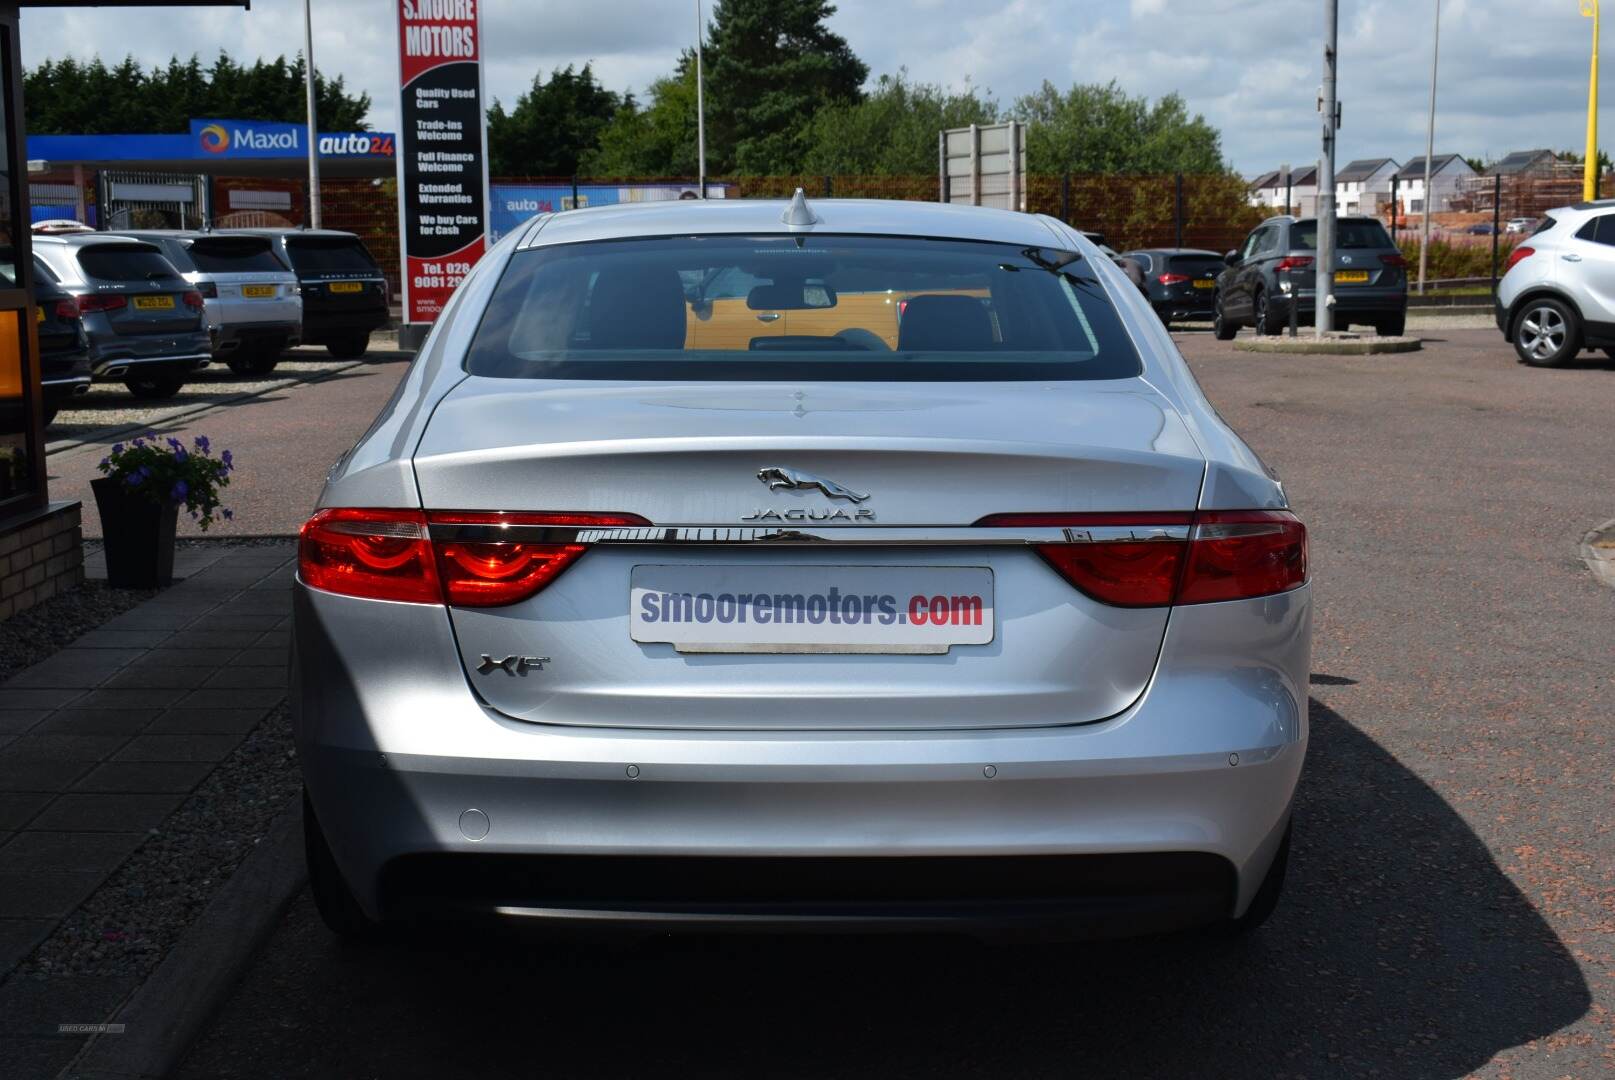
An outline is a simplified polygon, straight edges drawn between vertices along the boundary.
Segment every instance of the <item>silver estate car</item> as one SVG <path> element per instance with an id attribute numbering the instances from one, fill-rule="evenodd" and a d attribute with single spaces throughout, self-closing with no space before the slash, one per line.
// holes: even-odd
<path id="1" fill-rule="evenodd" d="M 166 399 L 178 393 L 192 373 L 211 363 L 211 342 L 206 326 L 203 295 L 184 279 L 156 245 L 119 234 L 91 232 L 35 235 L 33 250 L 49 267 L 59 287 L 75 297 L 89 346 L 91 374 L 96 381 L 122 381 L 137 398 Z"/>
<path id="2" fill-rule="evenodd" d="M 297 275 L 279 259 L 267 237 L 195 231 L 151 230 L 127 234 L 158 245 L 183 276 L 202 294 L 214 358 L 225 362 L 237 375 L 264 375 L 274 370 L 284 350 L 301 342 L 303 306 Z"/>
<path id="3" fill-rule="evenodd" d="M 1051 217 L 936 204 L 804 200 L 637 204 L 539 216 L 491 249 L 456 292 L 387 408 L 335 468 L 300 539 L 292 638 L 292 691 L 313 894 L 328 925 L 350 936 L 427 913 L 654 929 L 748 927 L 1112 936 L 1207 924 L 1248 930 L 1274 910 L 1285 873 L 1292 803 L 1307 743 L 1310 607 L 1305 530 L 1270 471 L 1211 408 L 1148 302 L 1090 242 Z"/>

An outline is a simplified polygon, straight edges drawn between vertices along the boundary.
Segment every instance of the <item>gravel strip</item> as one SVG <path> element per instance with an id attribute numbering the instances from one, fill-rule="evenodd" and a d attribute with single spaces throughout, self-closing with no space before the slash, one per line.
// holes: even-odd
<path id="1" fill-rule="evenodd" d="M 0 622 L 0 682 L 47 658 L 80 636 L 156 595 L 156 590 L 112 589 L 103 581 L 88 581 L 77 588 L 58 595 Z"/>
<path id="2" fill-rule="evenodd" d="M 283 701 L 211 774 L 81 907 L 72 914 L 15 970 L 12 979 L 73 975 L 146 977 L 159 963 L 269 829 L 272 820 L 298 790 L 300 782 L 287 708 Z"/>

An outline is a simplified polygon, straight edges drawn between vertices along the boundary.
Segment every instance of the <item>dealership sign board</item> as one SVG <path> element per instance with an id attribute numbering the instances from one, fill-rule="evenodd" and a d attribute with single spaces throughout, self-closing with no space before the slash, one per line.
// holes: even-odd
<path id="1" fill-rule="evenodd" d="M 191 156 L 203 159 L 284 158 L 306 157 L 306 125 L 268 121 L 216 119 L 191 119 L 190 126 L 193 144 Z M 347 133 L 321 133 L 317 138 L 321 158 L 393 158 L 396 140 L 391 132 L 351 132 Z"/>
<path id="2" fill-rule="evenodd" d="M 486 137 L 481 79 L 480 0 L 398 0 L 401 106 L 397 156 L 405 322 L 432 323 L 454 291 L 486 248 L 488 221 Z"/>

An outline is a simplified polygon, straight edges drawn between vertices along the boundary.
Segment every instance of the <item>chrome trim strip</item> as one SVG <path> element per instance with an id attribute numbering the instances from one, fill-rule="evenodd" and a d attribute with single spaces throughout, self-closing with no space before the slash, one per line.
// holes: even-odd
<path id="1" fill-rule="evenodd" d="M 971 527 L 862 526 L 815 528 L 712 526 L 563 527 L 539 525 L 433 524 L 428 527 L 433 541 L 671 545 L 872 546 L 987 546 L 1140 542 L 1182 542 L 1189 539 L 1190 525 L 1091 526 L 1081 527 Z"/>

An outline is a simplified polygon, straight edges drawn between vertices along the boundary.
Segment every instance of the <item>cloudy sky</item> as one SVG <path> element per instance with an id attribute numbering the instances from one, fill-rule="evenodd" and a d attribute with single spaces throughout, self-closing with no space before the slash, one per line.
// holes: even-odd
<path id="1" fill-rule="evenodd" d="M 1313 109 L 1321 68 L 1322 0 L 843 0 L 832 22 L 876 75 L 905 67 L 919 80 L 961 85 L 966 79 L 1006 102 L 1048 80 L 1059 86 L 1116 79 L 1128 92 L 1156 97 L 1175 90 L 1222 131 L 1224 150 L 1233 166 L 1249 175 L 1286 161 L 1299 165 L 1318 155 L 1317 122 Z M 1576 0 L 1443 0 L 1436 151 L 1495 157 L 1514 149 L 1579 147 L 1583 141 L 1590 21 L 1579 17 Z M 488 91 L 509 103 L 542 71 L 590 60 L 608 86 L 638 90 L 668 69 L 694 33 L 693 1 L 669 0 L 484 0 L 484 29 Z M 1345 118 L 1338 160 L 1387 155 L 1403 160 L 1423 152 L 1435 0 L 1341 0 L 1341 90 Z M 303 42 L 300 0 L 254 0 L 251 9 L 29 9 L 23 14 L 23 55 L 29 67 L 47 57 L 99 55 L 110 63 L 128 53 L 147 63 L 194 51 L 207 61 L 223 48 L 241 59 L 297 53 Z M 393 129 L 396 50 L 392 0 L 314 0 L 317 65 L 373 95 L 372 126 Z"/>

